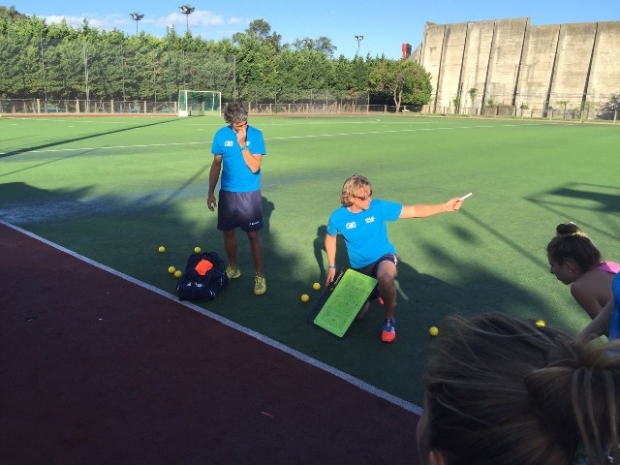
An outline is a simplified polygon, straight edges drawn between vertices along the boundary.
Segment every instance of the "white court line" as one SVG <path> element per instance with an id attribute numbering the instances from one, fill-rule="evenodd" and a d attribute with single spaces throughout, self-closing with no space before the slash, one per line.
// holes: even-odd
<path id="1" fill-rule="evenodd" d="M 414 414 L 421 415 L 422 411 L 421 407 L 377 388 L 346 373 L 308 356 L 283 344 L 201 307 L 186 301 L 179 301 L 177 296 L 162 290 L 156 287 L 138 280 L 130 276 L 74 252 L 26 230 L 0 220 L 1 224 L 46 244 L 73 257 L 143 288 L 153 292 L 167 299 L 184 306 L 268 345 L 339 378 L 377 397 L 381 398 Z"/>
<path id="2" fill-rule="evenodd" d="M 532 123 L 530 124 L 484 125 L 478 126 L 421 128 L 378 131 L 369 131 L 345 133 L 326 134 L 271 137 L 265 137 L 266 141 L 281 141 L 301 139 L 358 136 L 400 133 L 411 133 L 416 132 L 481 129 L 487 129 L 511 127 L 527 127 L 548 125 L 550 123 Z M 198 145 L 209 144 L 211 140 L 196 142 L 186 142 L 168 143 L 127 145 L 96 147 L 89 147 L 54 149 L 32 150 L 21 151 L 15 150 L 21 154 L 34 153 L 48 153 L 65 152 L 84 151 L 109 150 L 139 148 L 164 147 Z"/>
<path id="3" fill-rule="evenodd" d="M 166 147 L 171 146 L 203 145 L 212 141 L 206 141 L 204 142 L 187 142 L 171 143 L 149 144 L 123 145 L 115 146 L 91 147 L 70 148 L 56 149 L 32 150 L 23 151 L 15 150 L 21 154 L 36 153 L 51 153 L 62 152 L 85 151 L 108 150 L 140 148 Z"/>

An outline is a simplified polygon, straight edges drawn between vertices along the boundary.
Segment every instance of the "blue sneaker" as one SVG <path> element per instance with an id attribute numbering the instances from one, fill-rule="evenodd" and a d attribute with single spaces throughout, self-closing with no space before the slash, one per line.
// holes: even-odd
<path id="1" fill-rule="evenodd" d="M 381 337 L 382 342 L 392 342 L 396 339 L 395 324 L 395 320 L 392 318 L 385 320 L 383 326 Z"/>

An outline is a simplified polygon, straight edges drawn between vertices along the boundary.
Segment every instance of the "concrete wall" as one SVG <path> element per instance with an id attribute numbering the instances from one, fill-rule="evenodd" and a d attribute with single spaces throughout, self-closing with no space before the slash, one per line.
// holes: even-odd
<path id="1" fill-rule="evenodd" d="M 496 22 L 495 31 L 487 81 L 487 86 L 484 90 L 484 101 L 493 98 L 497 105 L 514 105 L 514 97 L 519 75 L 519 64 L 522 58 L 524 39 L 529 20 L 525 19 L 505 20 Z"/>
<path id="2" fill-rule="evenodd" d="M 484 91 L 488 76 L 489 62 L 495 29 L 495 23 L 491 21 L 468 23 L 468 38 L 465 50 L 463 65 L 463 76 L 460 93 L 461 107 L 458 113 L 472 113 L 482 100 L 482 95 Z M 477 89 L 477 96 L 472 100 L 468 90 L 473 88 Z"/>
<path id="3" fill-rule="evenodd" d="M 520 69 L 516 98 L 516 107 L 520 113 L 526 113 L 532 116 L 541 116 L 548 94 L 554 68 L 555 58 L 558 45 L 559 27 L 555 26 L 542 26 L 529 28 L 525 44 L 522 62 Z M 529 108 L 521 111 L 521 106 Z"/>
<path id="4" fill-rule="evenodd" d="M 551 83 L 548 104 L 553 110 L 563 116 L 573 110 L 580 108 L 582 100 L 586 91 L 586 87 L 596 32 L 596 23 L 588 23 L 584 24 L 574 24 L 560 27 L 558 48 L 556 54 L 555 60 L 554 75 Z"/>
<path id="5" fill-rule="evenodd" d="M 433 99 L 429 104 L 434 113 L 436 104 L 435 104 L 437 93 L 441 94 L 443 88 L 440 88 L 439 81 L 441 74 L 441 65 L 445 31 L 447 27 L 446 25 L 437 25 L 427 23 L 424 30 L 424 35 L 423 42 L 421 46 L 420 57 L 419 61 L 431 75 L 431 82 L 435 91 Z"/>
<path id="6" fill-rule="evenodd" d="M 584 117 L 600 117 L 614 94 L 620 92 L 620 22 L 587 23 L 563 25 L 530 26 L 530 18 L 512 19 L 441 25 L 426 23 L 422 45 L 416 57 L 431 75 L 434 92 L 432 100 L 425 110 L 432 112 L 468 114 L 525 114 L 529 116 L 560 116 L 575 117 L 576 113 Z M 478 90 L 472 102 L 469 90 L 473 88 Z"/>
<path id="7" fill-rule="evenodd" d="M 609 101 L 612 95 L 620 93 L 620 21 L 615 22 L 606 22 L 598 23 L 597 37 L 592 61 L 590 78 L 588 83 L 587 94 L 592 97 L 592 101 L 600 101 L 606 104 L 599 108 L 588 108 L 588 113 L 598 116 L 603 115 L 610 118 L 613 110 L 610 107 Z"/>

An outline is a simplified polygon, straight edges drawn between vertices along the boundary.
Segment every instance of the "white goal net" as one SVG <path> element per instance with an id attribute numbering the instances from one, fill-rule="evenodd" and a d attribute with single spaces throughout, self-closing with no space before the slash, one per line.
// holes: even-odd
<path id="1" fill-rule="evenodd" d="M 212 91 L 179 90 L 178 109 L 178 116 L 185 117 L 189 116 L 212 115 L 221 115 L 221 92 Z"/>

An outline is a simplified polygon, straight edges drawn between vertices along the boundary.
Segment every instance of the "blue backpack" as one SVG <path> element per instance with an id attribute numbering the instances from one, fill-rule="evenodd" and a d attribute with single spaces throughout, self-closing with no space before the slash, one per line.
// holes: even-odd
<path id="1" fill-rule="evenodd" d="M 199 254 L 193 253 L 189 258 L 183 274 L 179 279 L 176 287 L 179 300 L 204 301 L 209 301 L 216 297 L 229 283 L 229 279 L 226 274 L 223 260 L 221 260 L 216 252 L 204 252 Z"/>

